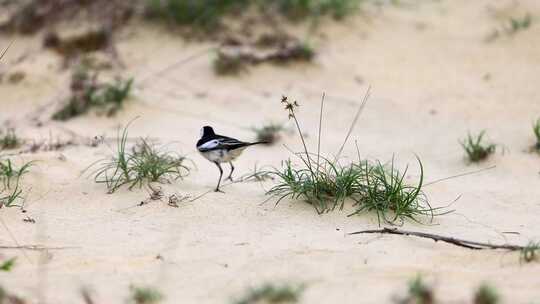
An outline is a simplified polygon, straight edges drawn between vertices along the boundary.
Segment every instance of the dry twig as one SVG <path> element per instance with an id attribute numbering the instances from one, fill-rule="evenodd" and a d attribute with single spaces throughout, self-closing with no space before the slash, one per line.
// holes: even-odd
<path id="1" fill-rule="evenodd" d="M 492 250 L 499 249 L 511 251 L 518 251 L 523 250 L 527 247 L 524 246 L 507 244 L 502 244 L 500 245 L 482 242 L 471 241 L 457 238 L 444 236 L 433 234 L 421 232 L 410 231 L 402 230 L 395 228 L 384 228 L 382 229 L 370 230 L 366 230 L 349 233 L 349 235 L 362 234 L 372 234 L 376 233 L 383 234 L 391 234 L 409 236 L 414 236 L 422 238 L 426 238 L 434 240 L 436 242 L 440 241 L 452 244 L 457 246 L 475 250 L 481 250 L 490 249 Z"/>

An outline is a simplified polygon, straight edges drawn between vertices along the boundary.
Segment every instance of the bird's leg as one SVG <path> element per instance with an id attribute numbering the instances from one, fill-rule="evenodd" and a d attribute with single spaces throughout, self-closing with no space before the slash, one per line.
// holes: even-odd
<path id="1" fill-rule="evenodd" d="M 230 166 L 231 166 L 231 170 L 229 176 L 227 177 L 228 181 L 229 179 L 232 183 L 233 181 L 232 175 L 235 168 L 234 167 L 232 163 L 233 162 L 229 162 Z"/>
<path id="2" fill-rule="evenodd" d="M 219 188 L 221 180 L 223 174 L 223 170 L 219 163 L 218 162 L 214 162 L 218 168 L 220 172 L 220 174 L 217 186 L 216 187 L 215 192 L 224 192 L 219 189 Z"/>

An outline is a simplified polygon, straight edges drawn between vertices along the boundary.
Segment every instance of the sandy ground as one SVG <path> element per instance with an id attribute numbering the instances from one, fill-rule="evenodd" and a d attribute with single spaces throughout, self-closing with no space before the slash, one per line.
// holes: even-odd
<path id="1" fill-rule="evenodd" d="M 18 38 L 2 64 L 3 71 L 25 70 L 27 78 L 19 84 L 2 83 L 0 121 L 12 123 L 23 137 L 36 140 L 68 136 L 69 132 L 88 137 L 99 135 L 114 137 L 118 127 L 139 116 L 130 129 L 130 136 L 152 136 L 192 158 L 198 168 L 187 178 L 164 188 L 168 193 L 196 196 L 215 186 L 217 169 L 197 154 L 194 148 L 201 125 L 210 124 L 220 133 L 248 140 L 254 137 L 249 128 L 270 121 L 284 122 L 288 119 L 278 101 L 283 93 L 301 102 L 300 117 L 311 147 L 315 147 L 319 99 L 324 90 L 327 98 L 322 144 L 324 153 L 335 153 L 369 83 L 372 87 L 372 97 L 353 135 L 364 158 L 388 160 L 394 155 L 402 167 L 410 162 L 410 181 L 415 182 L 418 171 L 413 154 L 421 156 L 428 181 L 495 165 L 490 171 L 429 186 L 425 189 L 433 206 L 444 206 L 459 196 L 454 213 L 437 218 L 431 227 L 407 222 L 403 228 L 497 243 L 524 243 L 532 239 L 540 240 L 540 156 L 525 152 L 532 143 L 531 121 L 540 115 L 538 80 L 540 73 L 540 28 L 534 21 L 530 29 L 486 44 L 483 38 L 500 24 L 487 7 L 502 7 L 539 14 L 539 1 L 488 1 L 432 1 L 414 7 L 388 7 L 337 23 L 323 21 L 322 35 L 314 38 L 319 53 L 314 64 L 287 67 L 261 66 L 240 77 L 216 78 L 211 69 L 211 54 L 203 55 L 157 78 L 147 77 L 210 46 L 210 44 L 188 43 L 160 28 L 135 24 L 123 32 L 117 46 L 127 66 L 124 75 L 134 75 L 139 82 L 132 103 L 114 119 L 89 115 L 63 123 L 48 121 L 38 128 L 31 118 L 56 106 L 55 101 L 66 92 L 68 73 L 59 69 L 59 57 L 41 50 L 39 38 Z M 265 204 L 264 190 L 272 184 L 240 183 L 225 187 L 226 194 L 212 193 L 174 209 L 161 201 L 135 207 L 148 196 L 147 191 L 123 189 L 112 195 L 81 173 L 89 164 L 111 153 L 107 144 L 96 148 L 80 145 L 57 151 L 21 155 L 21 160 L 39 161 L 24 182 L 29 189 L 24 215 L 18 208 L 1 209 L 0 217 L 19 243 L 71 247 L 40 254 L 30 251 L 2 250 L 2 256 L 19 256 L 14 271 L 0 274 L 0 284 L 36 303 L 82 303 L 78 290 L 84 285 L 95 291 L 97 303 L 124 303 L 130 284 L 157 286 L 166 296 L 166 303 L 225 303 L 249 287 L 266 281 L 307 283 L 302 303 L 390 303 L 395 295 L 405 292 L 406 282 L 420 272 L 433 285 L 441 303 L 470 303 L 473 291 L 481 282 L 488 281 L 500 290 L 506 303 L 534 303 L 540 298 L 540 264 L 520 265 L 518 255 L 491 251 L 473 251 L 425 240 L 387 236 L 347 236 L 348 232 L 379 227 L 373 214 L 346 218 L 347 210 L 319 216 L 304 202 L 284 201 L 276 207 L 271 201 Z M 499 151 L 484 164 L 468 166 L 458 141 L 467 131 L 488 130 L 489 139 L 501 145 Z M 281 160 L 291 157 L 288 151 L 279 144 L 272 147 L 252 147 L 237 162 L 238 176 L 249 172 L 254 165 L 279 165 Z M 299 150 L 299 137 L 288 133 L 281 142 Z M 1 245 L 17 244 L 4 228 L 0 229 Z M 345 156 L 355 157 L 352 143 L 345 151 Z M 22 221 L 27 215 L 37 220 L 34 225 Z M 21 54 L 29 54 L 23 62 L 16 62 Z"/>

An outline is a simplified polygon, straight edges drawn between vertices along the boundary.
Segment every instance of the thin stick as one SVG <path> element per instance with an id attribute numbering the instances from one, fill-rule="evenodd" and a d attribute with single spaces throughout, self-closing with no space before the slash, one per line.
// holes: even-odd
<path id="1" fill-rule="evenodd" d="M 499 245 L 482 242 L 471 241 L 457 238 L 444 236 L 422 232 L 418 232 L 402 230 L 395 228 L 382 228 L 384 229 L 372 230 L 366 230 L 349 233 L 349 235 L 362 234 L 391 234 L 409 236 L 414 236 L 422 238 L 426 238 L 434 240 L 435 242 L 440 241 L 452 244 L 457 246 L 475 250 L 481 250 L 492 249 L 490 250 L 500 249 L 512 251 L 517 251 L 525 249 L 527 247 L 523 246 L 506 244 Z"/>
<path id="2" fill-rule="evenodd" d="M 424 183 L 424 187 L 438 183 L 444 181 L 460 177 L 476 174 L 485 171 L 496 168 L 496 165 L 493 165 L 493 166 L 477 170 L 456 175 L 443 178 L 429 182 L 425 184 Z"/>
<path id="3" fill-rule="evenodd" d="M 319 173 L 320 163 L 319 164 L 320 158 L 320 153 L 321 135 L 322 123 L 323 113 L 323 109 L 325 97 L 325 93 L 323 92 L 321 101 L 320 112 L 319 127 L 318 134 L 318 138 L 317 157 L 317 173 Z"/>
<path id="4" fill-rule="evenodd" d="M 344 147 L 348 140 L 358 120 L 360 115 L 364 108 L 370 95 L 371 86 L 369 86 L 364 97 L 362 102 L 357 112 L 349 129 L 343 143 L 335 157 L 336 162 L 339 158 L 344 148 Z"/>
<path id="5" fill-rule="evenodd" d="M 176 68 L 192 60 L 196 59 L 201 56 L 204 55 L 213 50 L 215 50 L 215 47 L 210 47 L 191 55 L 186 58 L 184 58 L 177 62 L 163 69 L 144 78 L 141 81 L 137 82 L 141 85 L 142 85 L 147 81 L 151 79 L 159 77 Z"/>
<path id="6" fill-rule="evenodd" d="M 11 41 L 7 48 L 4 50 L 0 56 L 0 59 L 2 59 L 9 49 L 13 43 L 13 41 Z"/>
<path id="7" fill-rule="evenodd" d="M 0 246 L 0 249 L 21 249 L 37 251 L 50 250 L 57 250 L 72 249 L 81 248 L 79 247 L 49 247 L 41 245 L 19 245 L 15 246 Z"/>
<path id="8" fill-rule="evenodd" d="M 8 233 L 11 238 L 17 246 L 13 247 L 20 250 L 28 261 L 32 264 L 33 263 L 29 256 L 27 254 L 24 247 L 20 246 L 19 242 L 17 240 L 2 218 L 0 218 L 0 221 L 2 225 Z"/>

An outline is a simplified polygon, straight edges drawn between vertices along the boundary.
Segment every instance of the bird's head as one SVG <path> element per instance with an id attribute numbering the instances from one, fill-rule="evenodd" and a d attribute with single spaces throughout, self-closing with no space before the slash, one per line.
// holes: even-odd
<path id="1" fill-rule="evenodd" d="M 204 126 L 201 130 L 201 138 L 210 136 L 215 135 L 213 128 L 209 126 Z"/>

